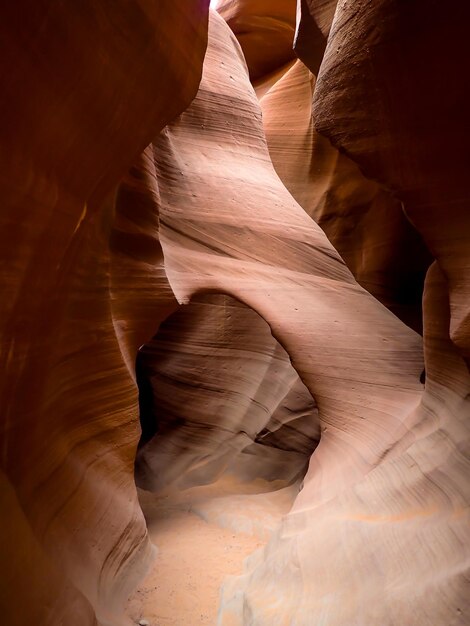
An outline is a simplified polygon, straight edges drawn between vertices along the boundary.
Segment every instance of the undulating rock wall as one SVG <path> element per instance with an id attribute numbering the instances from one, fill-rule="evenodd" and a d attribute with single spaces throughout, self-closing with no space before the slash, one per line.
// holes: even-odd
<path id="1" fill-rule="evenodd" d="M 303 487 L 266 547 L 251 557 L 244 575 L 227 581 L 221 600 L 219 625 L 296 626 L 461 626 L 468 625 L 470 388 L 470 222 L 466 190 L 468 97 L 464 89 L 468 6 L 455 0 L 446 10 L 436 1 L 221 0 L 208 19 L 208 0 L 139 0 L 109 4 L 87 0 L 74 7 L 52 0 L 18 2 L 2 8 L 0 189 L 2 194 L 1 420 L 2 580 L 1 607 L 5 624 L 125 625 L 121 607 L 154 556 L 133 482 L 156 492 L 210 483 L 227 471 L 246 479 L 291 482 L 305 472 Z"/>
<path id="2" fill-rule="evenodd" d="M 386 190 L 362 174 L 355 162 L 331 145 L 328 139 L 317 132 L 312 107 L 312 99 L 336 4 L 332 2 L 309 2 L 299 2 L 299 20 L 295 37 L 295 48 L 302 61 L 286 56 L 276 58 L 260 72 L 258 59 L 245 53 L 247 64 L 263 111 L 263 123 L 273 165 L 285 186 L 298 202 L 321 227 L 347 264 L 360 284 L 415 330 L 422 332 L 421 300 L 425 273 L 432 260 L 432 256 L 401 209 L 401 202 Z M 264 37 L 265 24 L 276 18 L 278 8 L 270 3 L 242 2 L 222 2 L 218 10 L 225 17 L 245 52 L 247 36 L 254 42 Z M 243 23 L 251 15 L 250 31 L 240 30 L 239 23 Z M 296 3 L 284 1 L 284 10 L 293 12 Z M 265 54 L 264 48 L 258 46 L 258 57 Z M 291 44 L 295 33 L 290 30 Z"/>
<path id="3" fill-rule="evenodd" d="M 330 31 L 328 3 L 300 2 L 296 51 L 314 74 L 309 74 L 299 62 L 267 79 L 268 87 L 259 89 L 270 153 L 281 179 L 310 215 L 320 223 L 361 284 L 409 324 L 418 329 L 416 305 L 423 274 L 433 257 L 437 259 L 426 275 L 423 306 L 426 383 L 418 406 L 404 420 L 404 430 L 367 477 L 321 501 L 317 484 L 327 481 L 318 462 L 324 438 L 312 457 L 303 492 L 265 551 L 253 557 L 247 575 L 226 586 L 220 623 L 313 624 L 468 624 L 468 507 L 470 380 L 467 367 L 468 281 L 468 217 L 463 154 L 468 129 L 462 74 L 467 8 L 460 3 L 444 19 L 438 4 L 390 2 L 340 2 Z M 320 33 L 329 37 L 324 58 L 319 64 Z M 333 142 L 339 154 L 317 134 L 318 130 Z M 364 180 L 353 160 L 365 175 L 379 184 Z M 403 218 L 408 217 L 419 236 Z M 350 218 L 349 230 L 341 222 Z M 344 428 L 349 431 L 352 424 L 345 420 Z"/>
<path id="4" fill-rule="evenodd" d="M 294 36 L 296 21 L 296 0 L 272 0 L 268 2 L 264 0 L 220 0 L 217 4 L 217 10 L 226 21 L 238 39 L 252 80 L 256 80 L 283 65 L 295 59 L 295 55 L 292 44 Z"/>
<path id="5" fill-rule="evenodd" d="M 1 10 L 1 117 L 0 184 L 2 200 L 1 223 L 1 469 L 2 529 L 0 534 L 2 623 L 16 626 L 54 624 L 85 626 L 98 623 L 114 626 L 123 623 L 122 608 L 128 595 L 155 555 L 138 502 L 133 476 L 134 457 L 139 436 L 134 365 L 137 346 L 153 335 L 168 302 L 162 271 L 155 204 L 133 205 L 130 215 L 123 209 L 114 220 L 113 187 L 158 131 L 188 105 L 198 88 L 207 38 L 208 0 L 169 0 L 104 3 L 92 0 L 69 4 L 52 0 L 4 3 Z M 126 189 L 138 199 L 142 180 L 129 179 Z M 145 171 L 151 186 L 151 167 Z"/>
<path id="6" fill-rule="evenodd" d="M 422 333 L 422 314 L 421 301 L 425 272 L 433 259 L 420 237 L 403 212 L 400 201 L 376 183 L 364 177 L 355 163 L 315 130 L 315 117 L 312 113 L 312 99 L 316 86 L 316 76 L 298 59 L 294 65 L 285 71 L 261 96 L 260 102 L 263 113 L 263 122 L 271 158 L 277 173 L 291 194 L 324 231 L 359 283 L 407 324 Z"/>
<path id="7" fill-rule="evenodd" d="M 147 434 L 136 460 L 136 479 L 139 486 L 155 492 L 161 492 L 175 481 L 177 489 L 214 482 L 226 469 L 246 479 L 284 480 L 290 482 L 306 469 L 307 460 L 318 442 L 320 433 L 315 403 L 290 362 L 287 354 L 272 336 L 266 322 L 250 308 L 230 297 L 209 294 L 200 297 L 175 313 L 162 325 L 156 338 L 143 346 L 139 354 L 141 399 L 147 382 L 150 386 L 149 405 L 141 404 L 142 431 Z"/>
<path id="8" fill-rule="evenodd" d="M 362 0 L 353 6 L 346 2 L 339 3 L 314 96 L 314 112 L 316 128 L 356 161 L 364 173 L 395 192 L 411 222 L 415 225 L 448 281 L 451 311 L 450 336 L 465 358 L 469 357 L 469 319 L 470 215 L 467 209 L 468 191 L 465 176 L 468 160 L 466 148 L 469 126 L 467 112 L 470 96 L 463 77 L 468 70 L 465 24 L 470 16 L 470 8 L 466 3 L 452 2 L 449 13 L 444 18 L 438 4 L 418 0 L 405 6 L 395 0 L 384 0 L 371 5 Z"/>
<path id="9" fill-rule="evenodd" d="M 199 95 L 177 122 L 166 127 L 154 145 L 161 201 L 160 232 L 168 278 L 180 303 L 188 302 L 193 294 L 210 291 L 227 293 L 249 305 L 268 322 L 273 333 L 290 355 L 293 364 L 315 399 L 320 411 L 330 416 L 329 436 L 334 437 L 344 415 L 354 414 L 358 428 L 369 431 L 371 438 L 369 454 L 358 463 L 364 469 L 373 463 L 387 445 L 388 435 L 381 432 L 380 420 L 363 420 L 363 410 L 388 414 L 390 397 L 383 380 L 390 380 L 393 387 L 393 414 L 401 404 L 409 410 L 419 401 L 422 362 L 420 338 L 359 286 L 320 228 L 311 220 L 286 190 L 274 171 L 265 142 L 259 105 L 251 86 L 236 40 L 219 16 L 212 15 L 211 34 Z M 203 123 L 205 132 L 195 143 L 194 133 Z M 226 182 L 230 175 L 233 182 L 228 194 Z M 380 320 L 375 332 L 371 331 L 374 319 Z M 369 396 L 368 406 L 364 407 L 364 393 Z M 314 457 L 320 457 L 321 444 Z"/>

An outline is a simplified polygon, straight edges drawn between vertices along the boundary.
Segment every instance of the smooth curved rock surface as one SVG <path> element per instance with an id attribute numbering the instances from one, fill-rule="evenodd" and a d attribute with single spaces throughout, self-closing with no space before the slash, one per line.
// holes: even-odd
<path id="1" fill-rule="evenodd" d="M 296 0 L 243 0 L 220 0 L 217 5 L 217 11 L 224 18 L 238 38 L 248 67 L 251 79 L 255 80 L 295 58 L 292 43 L 294 35 L 296 20 Z"/>
<path id="2" fill-rule="evenodd" d="M 221 624 L 308 624 L 327 619 L 329 624 L 401 624 L 412 606 L 418 611 L 416 623 L 464 623 L 465 601 L 463 578 L 468 557 L 460 548 L 468 533 L 466 516 L 468 460 L 460 456 L 461 444 L 468 441 L 465 395 L 461 392 L 468 389 L 468 372 L 438 329 L 427 333 L 427 360 L 432 373 L 454 359 L 455 383 L 437 391 L 429 372 L 425 394 L 419 380 L 422 367 L 419 338 L 358 286 L 327 239 L 280 184 L 268 156 L 257 103 L 234 40 L 222 22 L 214 17 L 200 93 L 178 122 L 167 127 L 155 145 L 161 200 L 161 236 L 169 279 L 180 302 L 187 302 L 193 294 L 211 290 L 229 293 L 251 306 L 266 319 L 318 404 L 322 438 L 311 459 L 303 490 L 266 550 L 252 559 L 249 574 L 227 586 L 219 620 Z M 432 269 L 426 290 L 426 324 L 434 330 L 433 292 L 443 288 Z M 451 475 L 453 488 L 443 497 L 434 468 L 444 478 Z M 403 576 L 403 562 L 415 542 L 424 549 L 407 561 Z M 195 150 L 193 132 L 204 119 L 204 131 Z M 433 332 L 441 343 L 439 353 L 432 355 Z M 439 545 L 432 548 L 432 537 L 439 537 Z M 228 195 L 226 179 L 233 181 Z"/>
<path id="3" fill-rule="evenodd" d="M 364 177 L 355 163 L 336 148 L 315 130 L 315 121 L 312 109 L 312 101 L 317 79 L 299 59 L 266 88 L 259 85 L 257 89 L 263 114 L 263 123 L 271 159 L 278 175 L 296 200 L 324 231 L 359 283 L 403 321 L 418 332 L 422 332 L 422 311 L 421 302 L 425 273 L 433 258 L 404 213 L 400 202 L 376 183 Z"/>
<path id="4" fill-rule="evenodd" d="M 326 46 L 337 3 L 337 0 L 298 0 L 297 5 L 297 19 L 294 46 L 296 54 L 315 75 L 317 75 L 323 56 Z"/>
<path id="5" fill-rule="evenodd" d="M 316 131 L 312 105 L 318 71 L 322 59 L 335 10 L 336 2 L 309 2 L 299 1 L 297 34 L 291 33 L 291 44 L 304 62 L 281 59 L 275 67 L 262 74 L 258 72 L 252 81 L 261 104 L 264 128 L 272 162 L 283 183 L 301 206 L 320 225 L 359 283 L 413 329 L 422 332 L 422 311 L 421 304 L 425 273 L 433 259 L 419 235 L 403 212 L 400 201 L 374 182 L 363 175 L 356 164 Z M 245 33 L 227 20 L 243 49 Z M 261 24 L 252 24 L 252 36 L 265 37 Z M 254 2 L 246 4 L 253 11 Z"/>
<path id="6" fill-rule="evenodd" d="M 128 626 L 122 606 L 154 556 L 134 482 L 173 499 L 180 512 L 191 508 L 191 494 L 199 493 L 196 515 L 227 530 L 241 527 L 272 535 L 267 546 L 250 557 L 244 575 L 227 580 L 217 622 L 222 626 L 309 626 L 322 623 L 332 626 L 468 626 L 470 418 L 469 329 L 469 229 L 466 182 L 467 109 L 463 83 L 468 7 L 456 2 L 446 12 L 435 2 L 299 0 L 295 30 L 295 2 L 224 0 L 210 18 L 209 43 L 197 96 L 206 44 L 208 0 L 119 3 L 110 8 L 89 0 L 77 7 L 41 1 L 33 6 L 5 6 L 1 30 L 5 51 L 0 64 L 5 97 L 1 105 L 2 277 L 1 496 L 2 616 L 8 624 Z M 424 284 L 423 339 L 410 328 L 420 329 L 422 278 L 431 260 Z M 137 379 L 140 385 L 141 440 L 139 445 Z M 307 470 L 299 493 L 294 479 Z M 211 503 L 203 499 L 212 490 L 220 499 Z M 248 493 L 236 491 L 245 480 Z"/>
<path id="7" fill-rule="evenodd" d="M 439 5 L 421 0 L 405 6 L 395 0 L 382 0 L 372 4 L 362 0 L 353 6 L 344 1 L 339 4 L 322 65 L 314 98 L 314 114 L 317 129 L 353 158 L 367 175 L 395 192 L 403 203 L 406 214 L 418 230 L 448 280 L 451 306 L 450 336 L 467 360 L 469 356 L 470 215 L 468 211 L 467 160 L 466 148 L 469 131 L 467 111 L 470 96 L 462 81 L 468 67 L 465 26 L 470 16 L 470 7 L 465 3 L 455 2 L 444 20 Z"/>
<path id="8" fill-rule="evenodd" d="M 222 20 L 213 15 L 211 40 L 205 60 L 205 69 L 198 97 L 176 123 L 167 127 L 154 145 L 162 204 L 160 216 L 161 237 L 169 280 L 180 302 L 188 302 L 193 294 L 203 291 L 226 292 L 250 305 L 267 321 L 318 404 L 322 438 L 310 464 L 310 478 L 297 501 L 309 506 L 311 496 L 318 503 L 326 501 L 365 475 L 410 430 L 406 420 L 418 404 L 422 389 L 419 378 L 422 367 L 420 338 L 359 287 L 323 233 L 288 194 L 273 169 L 264 138 L 259 107 L 234 38 Z M 204 119 L 205 134 L 199 141 L 199 153 L 190 137 Z M 236 172 L 238 183 L 227 197 L 225 181 Z M 333 451 L 337 462 L 327 462 Z"/>
<path id="9" fill-rule="evenodd" d="M 227 470 L 247 480 L 263 479 L 292 481 L 305 471 L 308 460 L 321 435 L 314 401 L 294 370 L 286 353 L 271 335 L 268 325 L 252 309 L 227 296 L 204 295 L 179 310 L 163 323 L 155 339 L 140 349 L 140 389 L 149 384 L 149 405 L 141 408 L 142 429 L 146 436 L 136 460 L 136 480 L 139 487 L 159 493 L 174 483 L 176 488 L 185 488 L 214 482 Z"/>
<path id="10" fill-rule="evenodd" d="M 273 169 L 264 137 L 259 106 L 238 50 L 238 44 L 221 18 L 212 14 L 212 39 L 206 55 L 204 74 L 198 96 L 176 123 L 168 126 L 155 143 L 156 166 L 161 198 L 160 229 L 168 278 L 180 302 L 188 302 L 192 295 L 201 291 L 225 292 L 248 304 L 267 321 L 318 404 L 321 419 L 323 410 L 327 416 L 329 436 L 345 436 L 340 422 L 346 415 L 369 433 L 372 445 L 368 455 L 358 463 L 364 467 L 375 461 L 389 436 L 381 431 L 388 411 L 395 413 L 402 402 L 408 411 L 418 402 L 420 390 L 419 376 L 422 366 L 419 337 L 407 328 L 358 285 L 324 234 L 286 191 Z M 203 121 L 205 132 L 196 151 L 190 135 Z M 238 183 L 227 196 L 225 182 L 235 171 Z M 394 386 L 392 411 L 384 384 L 386 379 Z M 371 399 L 365 410 L 362 406 L 365 390 Z M 362 420 L 362 410 L 371 411 L 371 420 Z M 368 318 L 380 320 L 375 333 Z M 347 332 L 351 324 L 356 333 Z M 365 363 L 365 352 L 371 359 Z M 217 172 L 211 163 L 218 163 Z M 377 402 L 371 401 L 376 392 Z"/>
<path id="11" fill-rule="evenodd" d="M 2 271 L 1 427 L 3 516 L 0 543 L 2 558 L 2 621 L 11 625 L 68 623 L 83 626 L 99 623 L 114 626 L 125 622 L 122 611 L 125 600 L 154 557 L 133 481 L 133 465 L 138 436 L 137 406 L 133 360 L 140 336 L 151 337 L 156 330 L 159 296 L 145 291 L 159 280 L 159 254 L 154 208 L 149 206 L 127 218 L 122 211 L 114 223 L 114 202 L 108 196 L 129 166 L 159 130 L 189 104 L 198 86 L 206 43 L 208 1 L 116 2 L 112 7 L 88 0 L 74 6 L 60 2 L 8 3 L 2 7 L 1 114 Z M 132 245 L 134 235 L 147 243 L 147 248 Z M 142 298 L 148 305 L 143 313 Z"/>
<path id="12" fill-rule="evenodd" d="M 428 373 L 425 392 L 416 415 L 421 417 L 401 443 L 401 450 L 391 458 L 386 458 L 361 481 L 327 502 L 317 506 L 312 493 L 308 503 L 304 497 L 300 507 L 295 505 L 265 549 L 250 558 L 245 576 L 228 581 L 225 587 L 219 624 L 293 624 L 305 626 L 323 621 L 336 625 L 399 625 L 411 621 L 418 625 L 452 624 L 462 626 L 468 623 L 468 553 L 469 527 L 468 520 L 469 424 L 470 406 L 468 396 L 470 380 L 465 363 L 448 337 L 449 307 L 446 282 L 435 263 L 427 275 L 424 301 L 426 366 Z M 338 462 L 332 454 L 330 464 Z"/>

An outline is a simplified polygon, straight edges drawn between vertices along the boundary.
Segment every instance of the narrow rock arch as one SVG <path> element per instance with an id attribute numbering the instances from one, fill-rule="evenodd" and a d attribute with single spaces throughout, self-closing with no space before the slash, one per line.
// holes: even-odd
<path id="1" fill-rule="evenodd" d="M 182 488 L 215 481 L 226 470 L 234 472 L 246 479 L 282 480 L 290 483 L 304 473 L 309 457 L 319 441 L 320 433 L 316 404 L 292 365 L 287 353 L 272 335 L 269 326 L 260 315 L 237 299 L 223 293 L 201 293 L 194 296 L 188 305 L 181 307 L 163 322 L 154 338 L 142 346 L 138 353 L 136 364 L 140 398 L 140 415 L 142 434 L 136 459 L 136 481 L 139 486 L 157 492 L 175 483 Z"/>

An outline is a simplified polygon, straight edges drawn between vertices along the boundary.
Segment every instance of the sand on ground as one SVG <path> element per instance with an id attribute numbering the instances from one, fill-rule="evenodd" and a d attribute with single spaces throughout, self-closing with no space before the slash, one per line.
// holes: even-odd
<path id="1" fill-rule="evenodd" d="M 129 599 L 126 612 L 134 624 L 144 619 L 152 626 L 214 626 L 217 621 L 220 588 L 226 576 L 242 574 L 245 558 L 264 545 L 283 514 L 289 510 L 299 487 L 295 485 L 288 487 L 260 481 L 241 483 L 232 477 L 224 477 L 212 486 L 192 488 L 161 497 L 140 490 L 139 499 L 147 522 L 150 538 L 157 547 L 158 555 L 154 566 L 141 585 Z"/>

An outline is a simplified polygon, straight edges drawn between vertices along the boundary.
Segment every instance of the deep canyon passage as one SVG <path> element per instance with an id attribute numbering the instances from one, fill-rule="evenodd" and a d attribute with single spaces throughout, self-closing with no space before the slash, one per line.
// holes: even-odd
<path id="1" fill-rule="evenodd" d="M 1 327 L 0 430 L 1 462 L 0 603 L 2 622 L 11 626 L 197 626 L 470 626 L 469 577 L 470 555 L 470 219 L 468 182 L 469 105 L 467 35 L 470 5 L 459 0 L 354 0 L 80 0 L 18 0 L 0 7 L 0 146 Z"/>

